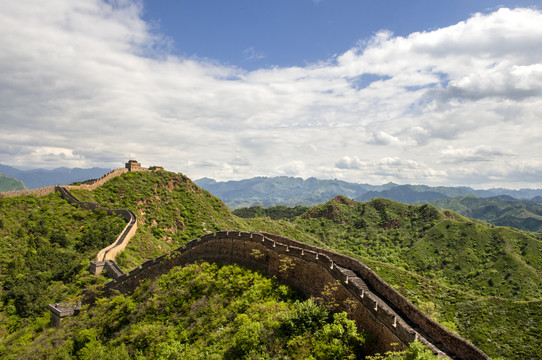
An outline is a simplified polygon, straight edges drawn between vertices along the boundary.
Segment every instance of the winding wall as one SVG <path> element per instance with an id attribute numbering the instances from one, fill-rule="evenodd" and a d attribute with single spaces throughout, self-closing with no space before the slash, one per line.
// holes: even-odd
<path id="1" fill-rule="evenodd" d="M 66 185 L 62 187 L 69 189 L 80 189 L 93 190 L 102 185 L 107 181 L 115 177 L 123 174 L 129 171 L 125 168 L 120 168 L 111 171 L 105 174 L 101 178 L 89 180 L 79 185 Z M 5 197 L 16 197 L 29 195 L 44 196 L 56 191 L 59 185 L 49 186 L 35 189 L 27 190 L 19 190 L 4 192 L 0 192 L 0 198 Z"/>
<path id="2" fill-rule="evenodd" d="M 91 272 L 98 275 L 104 268 L 111 267 L 116 267 L 107 273 L 118 274 L 118 266 L 106 262 L 109 261 L 113 261 L 118 254 L 124 250 L 131 238 L 137 232 L 137 218 L 133 211 L 126 209 L 112 209 L 102 208 L 97 204 L 89 202 L 81 202 L 65 187 L 58 186 L 56 190 L 61 193 L 62 197 L 70 203 L 74 203 L 84 208 L 94 211 L 98 210 L 105 211 L 109 214 L 114 214 L 123 217 L 127 222 L 127 224 L 114 242 L 105 248 L 99 251 L 96 257 L 96 261 L 91 263 Z"/>
<path id="3" fill-rule="evenodd" d="M 173 267 L 199 261 L 206 261 L 227 264 L 238 264 L 276 278 L 307 296 L 319 297 L 336 304 L 340 309 L 348 312 L 357 323 L 375 335 L 377 350 L 389 349 L 389 343 L 399 343 L 404 347 L 417 338 L 435 353 L 459 359 L 490 359 L 487 355 L 471 343 L 446 329 L 425 315 L 404 297 L 364 264 L 350 257 L 293 240 L 282 236 L 265 233 L 223 231 L 196 239 L 177 249 L 170 255 L 149 260 L 128 274 L 123 274 L 114 261 L 115 256 L 123 250 L 137 229 L 137 219 L 132 211 L 124 209 L 115 210 L 100 208 L 97 204 L 79 201 L 68 189 L 82 189 L 93 190 L 112 178 L 128 171 L 127 169 L 116 169 L 99 179 L 89 181 L 82 185 L 54 186 L 39 189 L 1 193 L 0 197 L 21 196 L 32 194 L 43 196 L 57 190 L 70 202 L 91 210 L 101 210 L 120 215 L 127 221 L 127 225 L 114 243 L 100 251 L 94 264 L 94 272 L 98 273 L 108 265 L 115 278 L 102 289 L 103 295 L 110 296 L 118 292 L 125 293 L 135 290 L 142 281 L 155 278 L 167 272 Z M 84 302 L 93 302 L 97 294 L 88 293 Z M 62 316 L 58 315 L 58 323 Z M 59 311 L 54 305 L 54 310 Z"/>
<path id="4" fill-rule="evenodd" d="M 173 267 L 201 261 L 206 261 L 224 264 L 238 264 L 253 270 L 259 271 L 268 276 L 273 276 L 309 297 L 318 297 L 336 304 L 340 310 L 347 311 L 358 324 L 375 335 L 377 343 L 373 346 L 380 351 L 390 348 L 390 343 L 398 343 L 404 347 L 417 338 L 435 353 L 457 359 L 490 359 L 487 355 L 471 343 L 446 329 L 426 316 L 405 298 L 386 283 L 368 267 L 352 258 L 277 235 L 251 232 L 223 231 L 196 239 L 177 249 L 173 253 L 146 262 L 129 273 L 121 276 L 105 285 L 100 295 L 110 296 L 118 292 L 125 293 L 135 290 L 142 281 L 155 278 L 167 272 Z M 92 303 L 97 295 L 88 293 L 85 302 Z"/>

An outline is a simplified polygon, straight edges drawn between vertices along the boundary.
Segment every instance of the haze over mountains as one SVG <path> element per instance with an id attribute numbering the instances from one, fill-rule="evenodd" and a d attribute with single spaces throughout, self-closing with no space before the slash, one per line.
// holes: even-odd
<path id="1" fill-rule="evenodd" d="M 42 169 L 21 170 L 10 166 L 0 164 L 0 173 L 12 178 L 18 179 L 24 183 L 28 189 L 33 189 L 55 185 L 67 185 L 76 182 L 85 181 L 91 179 L 99 178 L 103 175 L 111 170 L 111 169 L 100 168 L 96 167 L 84 169 L 80 168 L 68 168 L 62 167 L 50 170 Z"/>
<path id="2" fill-rule="evenodd" d="M 323 203 L 338 195 L 342 195 L 361 202 L 366 202 L 376 198 L 385 198 L 408 204 L 421 203 L 431 203 L 441 210 L 450 209 L 468 217 L 488 222 L 497 226 L 509 226 L 528 231 L 542 232 L 542 189 L 527 189 L 515 190 L 499 188 L 486 190 L 477 190 L 467 187 L 433 187 L 422 185 L 399 185 L 390 183 L 379 186 L 350 183 L 338 180 L 320 180 L 313 178 L 305 180 L 300 178 L 284 177 L 267 178 L 259 177 L 245 180 L 221 182 L 206 178 L 194 181 L 200 186 L 220 198 L 232 209 L 257 206 L 270 207 L 283 205 L 290 206 L 302 205 L 311 206 Z M 256 209 L 252 209 L 248 212 L 260 212 Z"/>
<path id="3" fill-rule="evenodd" d="M 517 190 L 498 188 L 483 190 L 478 190 L 467 187 L 432 187 L 424 185 L 400 185 L 392 183 L 377 186 L 373 185 L 351 183 L 339 180 L 321 180 L 314 178 L 305 179 L 284 176 L 282 177 L 257 177 L 245 180 L 221 182 L 207 178 L 198 179 L 194 182 L 224 201 L 230 208 L 235 209 L 240 207 L 260 205 L 265 207 L 280 205 L 292 206 L 297 205 L 311 206 L 326 202 L 338 195 L 346 196 L 357 201 L 368 201 L 374 198 L 386 198 L 405 203 L 429 202 L 439 199 L 444 199 L 462 196 L 472 196 L 484 198 L 505 195 L 518 200 L 531 200 L 542 195 L 542 189 L 523 189 Z"/>
<path id="4" fill-rule="evenodd" d="M 209 178 L 202 178 L 194 182 L 224 201 L 231 210 L 255 206 L 271 207 L 281 205 L 290 206 L 313 206 L 324 203 L 338 195 L 342 195 L 360 202 L 367 202 L 374 198 L 386 198 L 408 204 L 423 203 L 430 203 L 441 209 L 451 209 L 465 216 L 485 221 L 498 226 L 509 226 L 528 231 L 542 232 L 542 189 L 524 189 L 516 190 L 500 188 L 484 190 L 478 190 L 467 187 L 434 187 L 423 185 L 399 185 L 391 182 L 383 185 L 375 185 L 354 183 L 338 180 L 322 180 L 314 178 L 306 179 L 283 176 L 279 177 L 258 177 L 235 181 L 220 182 Z M 21 190 L 27 188 L 31 189 L 59 184 L 64 185 L 99 177 L 111 170 L 103 168 L 79 169 L 59 168 L 51 170 L 38 169 L 22 170 L 0 164 L 0 181 L 0 191 Z"/>

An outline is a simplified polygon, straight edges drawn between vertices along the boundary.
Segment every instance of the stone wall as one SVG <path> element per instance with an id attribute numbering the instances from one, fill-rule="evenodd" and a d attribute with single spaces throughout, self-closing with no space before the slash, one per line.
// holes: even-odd
<path id="1" fill-rule="evenodd" d="M 118 237 L 114 243 L 103 249 L 97 254 L 96 261 L 101 261 L 114 260 L 117 255 L 124 250 L 127 245 L 129 241 L 135 234 L 137 230 L 137 219 L 134 213 L 130 210 L 116 210 L 117 213 L 122 215 L 128 222 L 122 233 Z"/>
<path id="2" fill-rule="evenodd" d="M 133 211 L 126 209 L 114 209 L 102 208 L 97 204 L 89 202 L 80 202 L 75 196 L 69 192 L 67 188 L 58 186 L 57 190 L 61 193 L 62 197 L 70 203 L 74 203 L 86 209 L 94 211 L 98 210 L 123 217 L 127 223 L 125 227 L 114 242 L 105 248 L 99 251 L 96 257 L 96 262 L 103 262 L 109 260 L 114 260 L 117 255 L 124 250 L 131 238 L 137 232 L 137 218 Z M 94 274 L 100 273 L 103 267 L 101 264 L 94 264 L 91 270 Z"/>
<path id="3" fill-rule="evenodd" d="M 36 189 L 28 190 L 20 190 L 4 192 L 0 192 L 0 198 L 15 197 L 25 196 L 30 195 L 41 196 L 45 196 L 55 191 L 56 187 L 57 186 L 47 186 L 49 187 L 44 187 Z"/>
<path id="4" fill-rule="evenodd" d="M 68 185 L 62 186 L 69 190 L 78 189 L 93 190 L 99 187 L 109 180 L 117 176 L 119 176 L 129 171 L 125 168 L 120 168 L 111 171 L 98 179 L 89 180 L 82 184 L 78 185 Z M 45 196 L 57 190 L 58 185 L 28 190 L 21 190 L 4 192 L 0 192 L 0 198 L 5 197 L 15 197 L 31 195 L 40 196 Z"/>
<path id="5" fill-rule="evenodd" d="M 223 231 L 196 239 L 177 249 L 171 254 L 147 261 L 139 267 L 106 284 L 101 295 L 109 296 L 118 292 L 125 293 L 133 291 L 145 280 L 155 278 L 167 272 L 173 267 L 199 261 L 206 261 L 224 264 L 238 264 L 269 276 L 273 276 L 309 297 L 316 297 L 337 304 L 339 310 L 347 311 L 359 326 L 368 330 L 376 336 L 376 342 L 373 348 L 379 351 L 390 350 L 390 343 L 398 343 L 402 347 L 417 339 L 429 347 L 435 354 L 461 359 L 489 359 L 489 357 L 471 343 L 452 333 L 429 318 L 422 313 L 365 265 L 352 258 L 277 235 L 261 233 L 228 231 Z M 88 293 L 85 302 L 90 303 L 94 301 L 96 294 Z"/>
<path id="6" fill-rule="evenodd" d="M 125 168 L 120 168 L 111 171 L 105 174 L 101 177 L 99 179 L 95 179 L 89 180 L 79 185 L 69 185 L 63 186 L 70 190 L 74 189 L 78 189 L 93 190 L 101 186 L 106 182 L 114 177 L 119 176 L 129 171 Z"/>

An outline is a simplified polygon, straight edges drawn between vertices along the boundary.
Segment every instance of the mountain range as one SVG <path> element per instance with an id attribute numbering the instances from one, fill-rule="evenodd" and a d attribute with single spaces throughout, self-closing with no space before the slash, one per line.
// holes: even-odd
<path id="1" fill-rule="evenodd" d="M 269 208 L 271 212 L 285 213 L 281 206 L 314 206 L 325 202 L 339 194 L 363 203 L 377 198 L 385 198 L 408 204 L 416 204 L 431 203 L 441 210 L 450 209 L 468 217 L 485 221 L 497 226 L 509 226 L 528 231 L 542 232 L 542 189 L 525 189 L 515 190 L 500 188 L 485 190 L 477 190 L 467 187 L 432 187 L 424 185 L 401 185 L 390 183 L 379 186 L 350 183 L 338 180 L 321 180 L 310 178 L 306 180 L 290 177 L 259 177 L 246 180 L 219 182 L 205 177 L 194 182 L 223 200 L 237 215 L 251 217 L 264 215 L 264 210 L 257 207 Z"/>
<path id="2" fill-rule="evenodd" d="M 312 206 L 326 202 L 338 195 L 342 195 L 363 202 L 376 198 L 386 198 L 409 204 L 429 202 L 434 200 L 451 198 L 463 196 L 473 196 L 483 198 L 505 195 L 520 200 L 531 200 L 536 202 L 538 197 L 542 197 L 542 189 L 515 189 L 496 188 L 485 190 L 478 190 L 468 187 L 448 187 L 442 186 L 434 187 L 423 185 L 399 185 L 391 182 L 383 185 L 375 185 L 352 183 L 339 180 L 322 180 L 314 178 L 306 179 L 283 176 L 279 177 L 257 177 L 243 180 L 219 182 L 213 179 L 205 178 L 195 180 L 196 184 L 220 198 L 232 209 L 259 205 L 266 207 L 281 205 L 292 206 L 299 205 Z"/>
<path id="3" fill-rule="evenodd" d="M 399 185 L 391 182 L 383 185 L 375 185 L 354 183 L 338 180 L 322 180 L 314 178 L 306 179 L 282 176 L 280 177 L 258 177 L 242 180 L 221 182 L 208 178 L 198 179 L 195 183 L 220 198 L 233 210 L 257 206 L 268 208 L 278 206 L 313 206 L 324 203 L 339 195 L 363 202 L 369 201 L 374 198 L 386 198 L 408 204 L 431 203 L 440 209 L 451 209 L 465 216 L 485 221 L 498 226 L 510 226 L 529 231 L 542 232 L 542 189 L 524 189 L 516 190 L 500 188 L 478 190 L 467 187 L 453 187 L 417 185 Z M 0 191 L 31 189 L 58 184 L 63 185 L 100 177 L 110 170 L 96 167 L 91 169 L 69 168 L 21 170 L 0 164 Z"/>
<path id="4" fill-rule="evenodd" d="M 62 167 L 50 170 L 42 169 L 21 170 L 10 166 L 0 164 L 0 173 L 12 178 L 20 180 L 29 189 L 33 189 L 55 185 L 67 185 L 76 182 L 80 182 L 92 179 L 99 178 L 112 169 L 108 169 L 95 167 L 86 169 L 80 168 L 68 168 Z M 20 190 L 13 188 L 14 189 L 2 190 L 0 191 Z"/>

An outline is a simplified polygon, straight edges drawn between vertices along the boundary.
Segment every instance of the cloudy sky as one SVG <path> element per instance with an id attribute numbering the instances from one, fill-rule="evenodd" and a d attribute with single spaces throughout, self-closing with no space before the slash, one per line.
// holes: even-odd
<path id="1" fill-rule="evenodd" d="M 538 1 L 462 1 L 260 0 L 139 1 L 131 0 L 23 0 L 0 1 L 0 163 L 23 169 L 65 167 L 121 167 L 130 157 L 139 160 L 144 166 L 159 165 L 196 179 L 206 176 L 220 180 L 279 175 L 341 179 L 354 182 L 377 184 L 388 182 L 439 185 L 466 185 L 474 187 L 542 188 L 542 4 Z"/>

